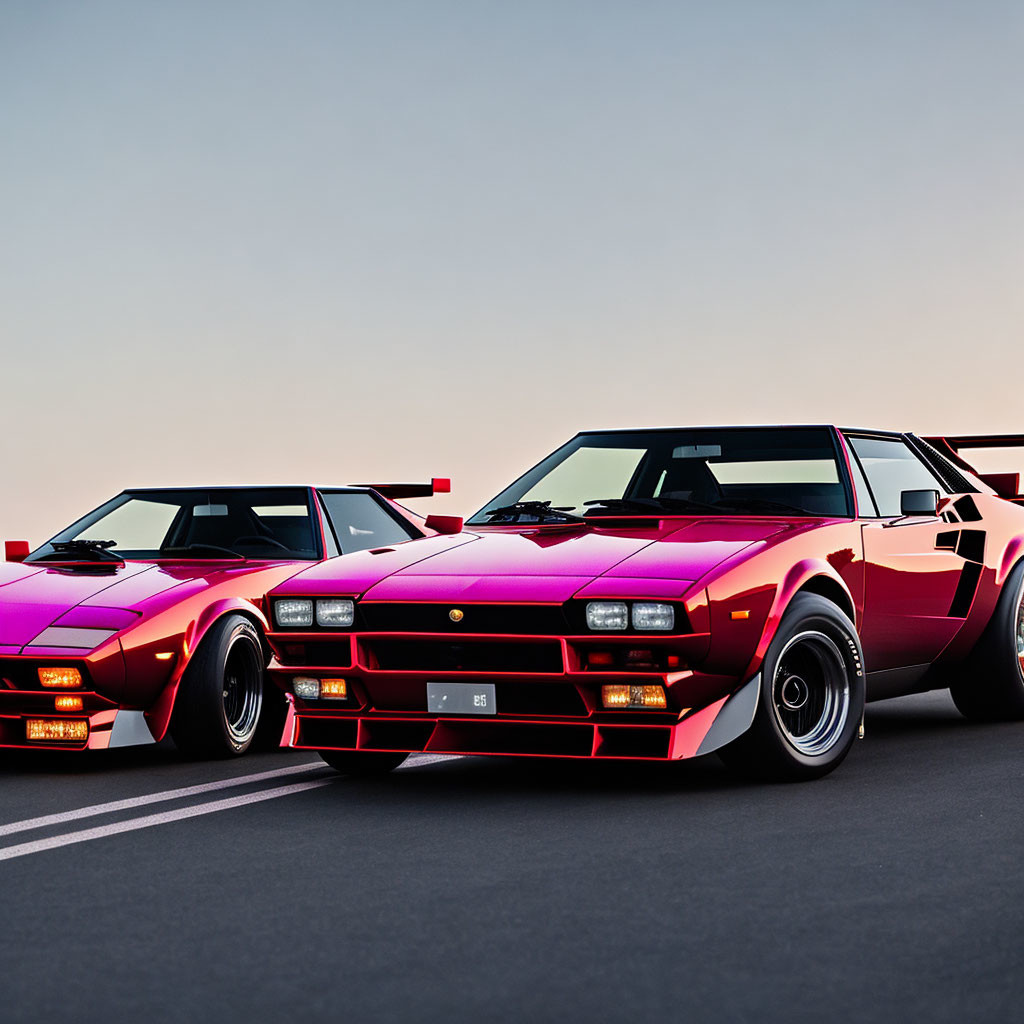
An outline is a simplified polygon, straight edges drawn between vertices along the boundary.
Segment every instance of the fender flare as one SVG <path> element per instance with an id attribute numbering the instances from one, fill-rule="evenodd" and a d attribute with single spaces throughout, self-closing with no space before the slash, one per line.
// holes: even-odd
<path id="1" fill-rule="evenodd" d="M 217 600 L 204 608 L 196 619 L 190 623 L 185 632 L 182 654 L 170 679 L 155 702 L 145 713 L 146 723 L 156 742 L 163 739 L 169 727 L 176 697 L 181 681 L 194 653 L 211 628 L 226 615 L 236 613 L 250 620 L 259 632 L 265 652 L 269 653 L 264 637 L 269 630 L 269 624 L 261 609 L 251 601 L 236 597 Z"/>
<path id="2" fill-rule="evenodd" d="M 856 604 L 848 587 L 830 563 L 823 559 L 808 558 L 799 561 L 791 567 L 776 590 L 773 602 L 753 658 L 742 675 L 743 679 L 751 679 L 761 668 L 768 649 L 778 630 L 782 617 L 796 595 L 817 579 L 827 580 L 827 587 L 834 591 L 837 587 L 848 603 L 849 609 L 856 609 Z M 848 614 L 848 609 L 841 608 L 844 614 Z M 811 592 L 820 593 L 816 589 Z"/>
<path id="3" fill-rule="evenodd" d="M 1024 536 L 1017 536 L 1010 540 L 1003 553 L 996 582 L 1001 588 L 1018 563 L 1024 556 Z"/>
<path id="4" fill-rule="evenodd" d="M 834 594 L 837 589 L 848 601 L 848 608 L 841 609 L 846 614 L 857 607 L 848 587 L 831 565 L 824 560 L 806 559 L 795 564 L 786 575 L 777 590 L 752 662 L 742 677 L 747 681 L 730 695 L 720 709 L 697 751 L 698 755 L 712 752 L 726 746 L 750 729 L 757 711 L 763 679 L 762 669 L 768 648 L 776 636 L 782 617 L 797 594 L 808 589 L 808 584 L 817 579 L 825 579 Z M 822 595 L 818 589 L 810 590 L 831 600 L 831 595 Z"/>

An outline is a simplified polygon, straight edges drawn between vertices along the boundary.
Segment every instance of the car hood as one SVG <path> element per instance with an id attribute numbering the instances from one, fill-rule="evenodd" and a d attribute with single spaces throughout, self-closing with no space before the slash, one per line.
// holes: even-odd
<path id="1" fill-rule="evenodd" d="M 130 562 L 112 569 L 96 571 L 77 568 L 49 568 L 37 563 L 0 563 L 0 654 L 10 654 L 29 644 L 51 647 L 82 647 L 90 634 L 69 632 L 46 635 L 51 626 L 65 631 L 95 630 L 94 639 L 99 643 L 138 620 L 144 614 L 146 601 L 173 588 L 193 584 L 204 587 L 213 578 L 265 568 L 267 563 L 210 562 L 181 564 Z"/>
<path id="2" fill-rule="evenodd" d="M 679 595 L 724 560 L 786 528 L 779 520 L 717 520 L 664 521 L 651 528 L 585 527 L 489 530 L 404 544 L 380 554 L 364 552 L 321 563 L 284 584 L 274 593 L 361 595 L 367 600 L 410 601 L 444 600 L 562 602 L 585 589 L 590 597 L 599 590 L 610 596 L 649 580 L 659 595 Z"/>

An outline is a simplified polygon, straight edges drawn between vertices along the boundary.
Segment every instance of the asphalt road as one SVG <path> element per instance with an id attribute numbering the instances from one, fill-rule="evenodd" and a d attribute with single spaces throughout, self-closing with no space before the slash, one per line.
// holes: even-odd
<path id="1" fill-rule="evenodd" d="M 1024 724 L 981 726 L 964 723 L 943 694 L 870 706 L 865 739 L 834 775 L 812 784 L 763 786 L 738 783 L 713 758 L 665 767 L 461 758 L 413 764 L 380 781 L 343 780 L 306 755 L 285 752 L 214 764 L 182 763 L 170 747 L 81 757 L 0 756 L 0 1020 L 295 1021 L 882 1021 L 1007 1021 L 1024 1013 Z"/>

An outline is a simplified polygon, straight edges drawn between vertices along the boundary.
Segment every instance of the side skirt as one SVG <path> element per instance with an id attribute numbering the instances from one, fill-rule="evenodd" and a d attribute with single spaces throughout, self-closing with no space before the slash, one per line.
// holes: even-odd
<path id="1" fill-rule="evenodd" d="M 866 676 L 866 701 L 871 702 L 921 692 L 933 688 L 924 680 L 932 666 L 927 664 L 913 666 L 870 672 Z"/>

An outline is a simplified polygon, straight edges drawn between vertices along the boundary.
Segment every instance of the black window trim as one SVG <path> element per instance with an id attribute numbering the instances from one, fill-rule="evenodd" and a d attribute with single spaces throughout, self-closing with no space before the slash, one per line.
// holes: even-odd
<path id="1" fill-rule="evenodd" d="M 928 472 L 939 486 L 938 489 L 941 497 L 943 490 L 948 494 L 957 493 L 949 488 L 946 482 L 940 478 L 935 469 L 908 439 L 912 435 L 896 432 L 864 430 L 840 430 L 852 458 L 856 459 L 868 487 L 875 510 L 876 515 L 863 515 L 858 505 L 858 518 L 877 520 L 888 520 L 900 518 L 899 514 L 880 514 L 880 507 L 868 474 L 852 442 L 853 438 L 901 442 Z"/>
<path id="2" fill-rule="evenodd" d="M 124 497 L 128 499 L 136 495 L 152 495 L 164 492 L 185 492 L 208 493 L 212 491 L 277 490 L 292 490 L 305 492 L 307 509 L 312 520 L 316 509 L 313 496 L 316 489 L 305 485 L 286 485 L 224 485 L 169 487 L 132 487 L 124 489 L 76 520 L 64 527 L 30 552 L 25 561 L 31 563 L 35 561 L 34 557 L 58 537 L 80 526 L 107 506 Z M 284 560 L 314 563 L 323 560 L 325 548 L 324 539 L 317 528 L 311 522 L 311 531 L 314 547 L 314 556 Z M 153 559 L 126 556 L 126 561 L 153 561 Z M 196 557 L 194 561 L 214 561 L 212 557 Z M 250 560 L 267 560 L 263 558 Z"/>
<path id="3" fill-rule="evenodd" d="M 466 519 L 466 524 L 472 528 L 501 525 L 487 521 L 477 522 L 478 517 L 485 516 L 487 508 L 491 507 L 502 495 L 535 471 L 556 454 L 578 439 L 593 436 L 643 434 L 667 434 L 692 431 L 715 430 L 723 432 L 761 430 L 795 431 L 806 430 L 823 430 L 830 434 L 838 479 L 845 493 L 846 509 L 844 514 L 807 513 L 815 518 L 855 518 L 856 502 L 853 485 L 843 454 L 843 430 L 833 424 L 808 423 L 800 424 L 760 425 L 756 424 L 737 424 L 722 426 L 695 426 L 639 428 L 608 428 L 579 431 L 518 476 L 489 501 Z M 629 488 L 635 483 L 639 465 L 630 480 Z"/>
<path id="4" fill-rule="evenodd" d="M 857 511 L 857 518 L 877 519 L 882 518 L 879 514 L 879 506 L 869 479 L 858 454 L 853 447 L 852 443 L 847 443 L 846 447 L 852 465 L 856 466 L 867 490 L 873 512 L 873 516 L 868 510 L 862 509 L 858 498 L 856 505 Z M 854 488 L 856 494 L 856 486 Z"/>
<path id="5" fill-rule="evenodd" d="M 980 493 L 978 489 L 947 459 L 938 451 L 921 438 L 914 434 L 908 433 L 904 435 L 908 443 L 940 478 L 951 494 L 972 493 Z"/>

